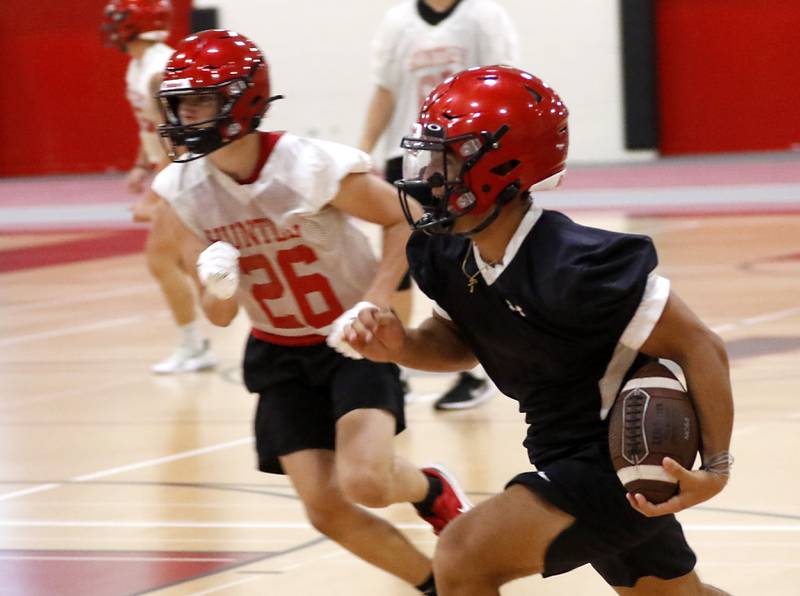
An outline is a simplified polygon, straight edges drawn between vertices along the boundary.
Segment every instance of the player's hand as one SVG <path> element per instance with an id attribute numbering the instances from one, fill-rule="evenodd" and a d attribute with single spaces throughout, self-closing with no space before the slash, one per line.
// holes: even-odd
<path id="1" fill-rule="evenodd" d="M 131 169 L 128 173 L 125 181 L 128 192 L 135 194 L 141 194 L 145 189 L 145 183 L 150 173 L 146 168 L 137 166 Z"/>
<path id="2" fill-rule="evenodd" d="M 356 319 L 344 329 L 343 338 L 350 346 L 368 359 L 379 362 L 394 362 L 402 349 L 406 338 L 405 328 L 395 313 L 388 308 L 382 309 L 375 308 L 362 311 Z"/>
<path id="3" fill-rule="evenodd" d="M 136 223 L 144 223 L 152 221 L 157 207 L 159 203 L 159 198 L 152 191 L 144 193 L 146 194 L 129 208 L 132 214 L 132 220 Z"/>
<path id="4" fill-rule="evenodd" d="M 723 489 L 727 483 L 729 476 L 700 470 L 692 471 L 686 469 L 671 458 L 665 457 L 662 463 L 664 470 L 678 480 L 679 486 L 679 492 L 668 500 L 659 504 L 650 503 L 642 494 L 626 494 L 627 498 L 632 507 L 647 517 L 652 517 L 675 513 L 711 499 Z"/>
<path id="5" fill-rule="evenodd" d="M 358 318 L 361 312 L 377 310 L 378 306 L 366 301 L 361 301 L 349 309 L 341 315 L 332 323 L 331 330 L 326 340 L 327 345 L 343 355 L 353 359 L 362 359 L 363 355 L 353 348 L 345 338 L 345 332 Z"/>
<path id="6" fill-rule="evenodd" d="M 239 251 L 229 243 L 218 241 L 212 244 L 200 253 L 196 263 L 199 279 L 208 292 L 217 298 L 224 300 L 231 298 L 235 293 L 239 284 L 239 267 L 238 263 Z"/>

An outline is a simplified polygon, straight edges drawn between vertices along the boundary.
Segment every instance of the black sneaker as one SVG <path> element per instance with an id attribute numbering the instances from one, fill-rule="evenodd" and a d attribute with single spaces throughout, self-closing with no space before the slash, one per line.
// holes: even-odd
<path id="1" fill-rule="evenodd" d="M 435 410 L 451 410 L 472 408 L 487 400 L 494 393 L 494 388 L 490 382 L 486 379 L 478 378 L 467 372 L 462 372 L 453 386 L 434 403 Z"/>

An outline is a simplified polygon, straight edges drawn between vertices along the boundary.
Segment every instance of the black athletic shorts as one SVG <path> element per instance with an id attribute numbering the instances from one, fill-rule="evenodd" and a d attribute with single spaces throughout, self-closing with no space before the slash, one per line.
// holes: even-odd
<path id="1" fill-rule="evenodd" d="M 259 394 L 255 423 L 256 446 L 259 469 L 264 472 L 284 473 L 277 457 L 306 449 L 335 449 L 335 427 L 337 420 L 350 411 L 367 408 L 383 409 L 391 413 L 396 421 L 396 434 L 405 428 L 403 392 L 397 365 L 346 358 L 324 343 L 308 346 L 284 346 L 262 341 L 251 335 L 248 340 L 244 360 L 244 382 L 250 392 Z"/>
<path id="2" fill-rule="evenodd" d="M 640 514 L 630 506 L 625 497 L 626 492 L 612 468 L 606 447 L 598 445 L 577 456 L 558 460 L 535 472 L 522 473 L 513 478 L 508 485 L 522 484 L 558 508 L 572 515 L 577 520 L 551 543 L 545 557 L 544 577 L 565 573 L 587 563 L 591 564 L 610 586 L 633 587 L 640 577 L 653 576 L 663 579 L 673 579 L 691 572 L 696 564 L 696 556 L 686 541 L 680 524 L 674 515 L 649 518 Z"/>

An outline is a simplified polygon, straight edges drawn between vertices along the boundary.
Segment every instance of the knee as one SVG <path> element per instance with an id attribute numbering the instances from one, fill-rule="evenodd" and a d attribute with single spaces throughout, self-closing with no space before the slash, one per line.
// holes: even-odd
<path id="1" fill-rule="evenodd" d="M 325 502 L 323 503 L 304 503 L 307 517 L 313 528 L 319 532 L 335 540 L 340 533 L 339 529 L 342 525 L 348 504 L 341 502 Z"/>
<path id="2" fill-rule="evenodd" d="M 161 242 L 148 240 L 145 247 L 145 255 L 148 268 L 150 272 L 155 278 L 160 279 L 167 276 L 172 272 L 180 268 L 179 259 L 170 248 Z"/>
<path id="3" fill-rule="evenodd" d="M 492 541 L 487 539 L 473 520 L 467 517 L 456 518 L 441 535 L 437 544 L 433 560 L 433 567 L 437 585 L 441 592 L 452 593 L 468 593 L 477 586 L 488 593 L 492 591 L 497 592 L 502 585 L 520 577 L 542 572 L 540 568 L 533 568 L 526 560 L 523 573 L 513 561 L 505 560 L 497 555 L 497 549 L 493 547 Z"/>
<path id="4" fill-rule="evenodd" d="M 349 501 L 371 508 L 382 508 L 391 504 L 390 495 L 390 481 L 389 474 L 378 469 L 367 468 L 365 469 L 344 471 L 339 473 L 339 482 L 342 492 Z"/>
<path id="5" fill-rule="evenodd" d="M 458 523 L 458 519 L 451 523 L 441 535 L 437 543 L 433 561 L 434 574 L 438 586 L 444 590 L 456 592 L 462 584 L 474 583 L 477 575 L 481 575 L 479 568 L 480 563 L 472 549 L 470 541 Z"/>

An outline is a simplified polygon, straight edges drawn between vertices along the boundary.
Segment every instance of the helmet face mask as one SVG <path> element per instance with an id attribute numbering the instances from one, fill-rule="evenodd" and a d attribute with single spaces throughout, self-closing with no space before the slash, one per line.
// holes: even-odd
<path id="1" fill-rule="evenodd" d="M 240 124 L 231 121 L 231 112 L 238 98 L 229 96 L 222 88 L 206 88 L 204 89 L 168 92 L 163 91 L 158 94 L 164 118 L 165 124 L 159 126 L 159 135 L 163 146 L 172 160 L 176 162 L 192 161 L 208 154 L 231 142 L 241 130 Z M 181 105 L 188 102 L 202 115 L 200 120 L 183 121 Z M 223 138 L 222 130 L 229 133 Z M 233 84 L 227 82 L 223 87 Z"/>
<path id="2" fill-rule="evenodd" d="M 269 97 L 268 65 L 259 49 L 247 38 L 231 31 L 223 30 L 209 30 L 189 36 L 179 44 L 167 65 L 163 82 L 157 96 L 161 105 L 165 123 L 159 126 L 159 134 L 171 160 L 175 162 L 191 161 L 207 155 L 256 130 L 270 103 L 281 96 Z M 202 113 L 201 119 L 184 122 L 184 111 Z M 207 107 L 212 97 L 216 99 L 214 110 L 203 108 L 205 98 Z M 182 110 L 181 104 L 187 102 L 192 108 Z"/>
<path id="3" fill-rule="evenodd" d="M 455 220 L 473 210 L 476 204 L 475 196 L 464 182 L 465 175 L 474 163 L 469 159 L 480 151 L 481 142 L 476 135 L 464 135 L 449 139 L 445 137 L 443 128 L 437 124 L 416 125 L 412 134 L 403 138 L 400 146 L 404 149 L 403 162 L 403 178 L 396 183 L 404 213 L 412 228 L 430 233 L 451 233 Z M 408 206 L 409 196 L 413 196 L 415 190 L 429 191 L 431 199 L 424 205 L 425 212 L 422 218 L 415 221 Z"/>
<path id="4" fill-rule="evenodd" d="M 556 93 L 540 80 L 526 72 L 506 66 L 493 66 L 468 69 L 448 78 L 432 91 L 424 102 L 412 134 L 403 139 L 401 145 L 405 151 L 403 179 L 396 182 L 404 211 L 413 229 L 427 232 L 471 236 L 488 227 L 511 200 L 533 190 L 544 190 L 556 187 L 564 174 L 568 143 L 567 110 Z M 431 190 L 435 200 L 425 207 L 425 215 L 415 222 L 408 206 L 408 197 L 421 189 Z M 466 231 L 467 223 L 456 225 L 456 220 L 469 214 L 468 221 L 478 223 Z"/>

